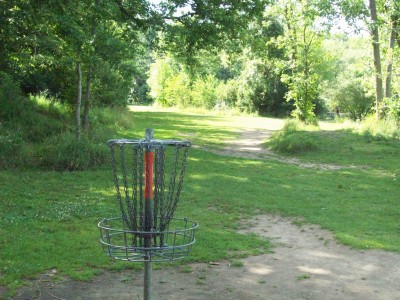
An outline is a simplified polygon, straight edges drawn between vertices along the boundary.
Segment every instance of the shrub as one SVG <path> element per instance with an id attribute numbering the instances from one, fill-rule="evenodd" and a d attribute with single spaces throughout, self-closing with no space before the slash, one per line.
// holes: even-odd
<path id="1" fill-rule="evenodd" d="M 0 72 L 0 120 L 8 121 L 20 118 L 23 110 L 23 99 L 19 84 L 13 80 L 11 76 L 4 72 Z"/>
<path id="2" fill-rule="evenodd" d="M 163 91 L 163 95 L 164 99 L 161 103 L 158 98 L 156 102 L 166 106 L 179 106 L 184 107 L 189 106 L 191 101 L 190 94 L 190 83 L 188 75 L 185 72 L 181 71 L 179 73 L 165 80 L 165 85 Z"/>
<path id="3" fill-rule="evenodd" d="M 66 133 L 60 136 L 53 136 L 47 139 L 43 144 L 39 152 L 41 158 L 40 165 L 49 169 L 60 171 L 68 170 L 69 171 L 94 169 L 98 168 L 109 162 L 109 152 L 105 143 L 98 143 L 94 142 L 84 135 L 79 139 L 78 141 L 73 133 Z"/>
<path id="4" fill-rule="evenodd" d="M 197 78 L 194 82 L 192 87 L 191 92 L 192 103 L 197 107 L 202 107 L 207 109 L 211 109 L 215 107 L 216 103 L 217 97 L 216 91 L 218 83 L 217 79 L 213 75 L 209 75 L 203 78 Z"/>
<path id="5" fill-rule="evenodd" d="M 400 138 L 400 127 L 396 121 L 396 120 L 390 118 L 377 121 L 375 117 L 371 115 L 367 118 L 362 123 L 359 130 L 363 135 L 369 139 L 381 140 L 391 138 Z"/>
<path id="6" fill-rule="evenodd" d="M 349 113 L 350 117 L 353 121 L 366 119 L 365 118 L 370 111 L 374 101 L 373 97 L 366 94 L 365 90 L 361 83 L 361 79 L 351 77 L 347 75 L 337 81 L 340 83 L 336 87 L 333 93 L 333 100 L 335 104 L 339 107 L 341 112 Z"/>
<path id="7" fill-rule="evenodd" d="M 216 105 L 221 107 L 223 106 L 234 107 L 235 104 L 237 100 L 237 84 L 235 80 L 229 80 L 225 83 L 221 81 L 220 81 L 217 87 L 216 88 L 216 93 L 217 101 Z"/>
<path id="8" fill-rule="evenodd" d="M 15 131 L 5 128 L 0 125 L 0 168 L 16 167 L 21 161 L 21 149 L 23 142 L 22 136 L 19 130 Z"/>
<path id="9" fill-rule="evenodd" d="M 385 98 L 383 104 L 385 113 L 387 117 L 387 119 L 393 120 L 394 121 L 400 125 L 400 96 L 397 95 L 391 98 Z"/>
<path id="10" fill-rule="evenodd" d="M 313 129 L 313 127 L 307 126 L 293 120 L 289 120 L 285 125 L 283 129 L 277 133 L 273 135 L 271 139 L 268 144 L 270 145 L 272 149 L 278 151 L 291 154 L 296 153 L 312 151 L 318 149 L 318 145 L 315 139 L 313 139 L 309 132 L 304 129 Z"/>

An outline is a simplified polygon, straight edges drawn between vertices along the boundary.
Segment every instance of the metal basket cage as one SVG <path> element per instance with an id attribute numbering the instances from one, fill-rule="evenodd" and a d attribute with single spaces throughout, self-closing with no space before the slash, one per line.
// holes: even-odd
<path id="1" fill-rule="evenodd" d="M 98 223 L 101 235 L 100 239 L 104 252 L 111 257 L 121 260 L 133 262 L 147 262 L 145 261 L 159 262 L 170 261 L 182 259 L 189 254 L 195 241 L 195 232 L 198 226 L 197 223 L 186 218 L 172 218 L 172 219 L 167 229 L 163 231 L 135 231 L 128 229 L 122 217 L 116 217 L 114 218 L 104 219 Z M 152 241 L 150 245 L 148 241 Z"/>

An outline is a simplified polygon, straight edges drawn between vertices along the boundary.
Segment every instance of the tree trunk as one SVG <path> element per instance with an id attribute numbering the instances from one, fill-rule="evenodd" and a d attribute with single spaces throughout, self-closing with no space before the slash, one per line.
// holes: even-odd
<path id="1" fill-rule="evenodd" d="M 388 63 L 386 71 L 385 94 L 386 99 L 387 98 L 391 98 L 392 95 L 391 90 L 392 69 L 393 67 L 393 53 L 397 36 L 397 31 L 398 21 L 395 15 L 391 15 L 391 27 L 392 25 L 389 43 L 388 62 Z"/>
<path id="2" fill-rule="evenodd" d="M 87 75 L 86 82 L 86 86 L 84 102 L 83 121 L 83 130 L 86 132 L 90 131 L 89 130 L 89 114 L 90 104 L 91 86 L 93 69 L 94 68 L 90 67 Z"/>
<path id="3" fill-rule="evenodd" d="M 79 61 L 76 66 L 77 76 L 78 74 L 77 83 L 77 89 L 76 108 L 76 138 L 78 139 L 80 138 L 81 126 L 81 112 L 82 92 L 82 79 L 81 64 Z"/>
<path id="4" fill-rule="evenodd" d="M 370 10 L 372 25 L 371 36 L 372 34 L 372 41 L 374 60 L 375 71 L 376 91 L 376 118 L 379 119 L 380 117 L 380 104 L 383 99 L 383 90 L 382 71 L 380 51 L 380 45 L 378 23 L 377 15 L 376 4 L 375 0 L 369 0 L 370 6 L 369 5 Z"/>
<path id="5" fill-rule="evenodd" d="M 84 101 L 83 122 L 83 128 L 86 133 L 89 131 L 89 126 L 90 128 L 89 121 L 90 99 L 91 95 L 91 86 L 94 70 L 94 65 L 93 61 L 91 61 L 86 80 L 85 97 Z M 97 19 L 96 21 L 97 13 L 97 9 L 99 4 L 99 0 L 96 0 L 94 6 L 94 10 L 92 22 L 92 26 L 91 31 L 92 38 L 94 41 L 96 37 L 97 27 Z"/>

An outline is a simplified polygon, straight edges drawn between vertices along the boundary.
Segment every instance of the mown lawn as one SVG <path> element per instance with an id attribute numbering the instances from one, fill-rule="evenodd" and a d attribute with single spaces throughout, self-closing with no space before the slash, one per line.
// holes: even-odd
<path id="1" fill-rule="evenodd" d="M 269 243 L 253 235 L 241 235 L 236 233 L 237 222 L 243 218 L 248 218 L 256 214 L 269 213 L 303 217 L 306 222 L 315 223 L 334 232 L 339 241 L 357 248 L 375 248 L 400 252 L 400 180 L 398 156 L 398 149 L 395 143 L 387 143 L 383 152 L 374 153 L 370 148 L 371 142 L 361 137 L 354 145 L 353 132 L 333 131 L 341 147 L 355 150 L 355 155 L 346 157 L 344 164 L 357 166 L 333 171 L 305 169 L 275 161 L 264 161 L 220 156 L 195 148 L 191 149 L 185 181 L 185 187 L 175 216 L 186 217 L 198 221 L 200 225 L 197 235 L 197 242 L 189 258 L 184 261 L 213 261 L 269 252 Z M 142 268 L 141 264 L 124 263 L 109 259 L 101 250 L 97 223 L 101 218 L 119 215 L 114 193 L 111 170 L 106 166 L 98 171 L 70 172 L 49 172 L 33 170 L 16 170 L 0 171 L 0 284 L 13 288 L 19 286 L 24 279 L 32 278 L 49 269 L 57 269 L 58 273 L 82 280 L 90 278 L 104 269 L 117 270 L 125 268 Z M 197 144 L 217 147 L 223 139 L 237 138 L 237 129 L 227 126 L 226 120 L 233 121 L 231 117 L 213 117 L 175 113 L 145 112 L 133 112 L 132 125 L 117 134 L 122 137 L 142 137 L 145 127 L 155 127 L 156 138 L 189 138 Z M 301 159 L 337 163 L 342 161 L 325 153 L 326 149 L 320 149 L 312 154 L 302 153 Z M 313 132 L 317 141 L 324 132 Z"/>

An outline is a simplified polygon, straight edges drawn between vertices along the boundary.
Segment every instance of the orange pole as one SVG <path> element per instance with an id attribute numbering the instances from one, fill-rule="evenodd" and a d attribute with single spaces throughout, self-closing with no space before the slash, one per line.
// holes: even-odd
<path id="1" fill-rule="evenodd" d="M 149 200 L 153 199 L 154 195 L 153 187 L 154 185 L 154 167 L 153 169 L 154 163 L 154 152 L 149 151 L 145 151 L 145 185 L 144 196 L 145 200 Z"/>

